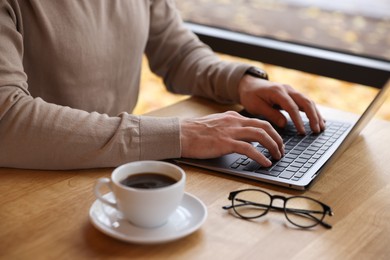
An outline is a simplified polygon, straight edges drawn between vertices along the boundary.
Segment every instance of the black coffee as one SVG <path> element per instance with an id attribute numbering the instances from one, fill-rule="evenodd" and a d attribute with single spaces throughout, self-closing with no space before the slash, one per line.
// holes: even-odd
<path id="1" fill-rule="evenodd" d="M 162 174 L 156 173 L 140 173 L 138 174 L 130 175 L 126 178 L 119 182 L 128 187 L 143 189 L 152 189 L 165 187 L 173 184 L 177 182 L 178 181 L 173 178 Z"/>

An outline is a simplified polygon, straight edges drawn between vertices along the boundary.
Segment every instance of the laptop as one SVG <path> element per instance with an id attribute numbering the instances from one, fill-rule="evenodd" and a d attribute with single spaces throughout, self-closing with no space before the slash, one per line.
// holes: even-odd
<path id="1" fill-rule="evenodd" d="M 390 78 L 385 85 L 378 92 L 375 97 L 368 106 L 362 115 L 353 114 L 350 119 L 343 117 L 337 119 L 331 118 L 326 118 L 326 130 L 319 134 L 312 134 L 307 119 L 302 113 L 302 117 L 305 123 L 306 135 L 299 135 L 287 114 L 285 114 L 288 119 L 288 123 L 286 127 L 282 129 L 275 127 L 284 140 L 285 146 L 285 156 L 281 159 L 277 161 L 274 160 L 272 166 L 267 168 L 263 167 L 255 161 L 247 157 L 240 154 L 234 153 L 211 159 L 189 159 L 181 158 L 176 161 L 186 164 L 237 176 L 250 179 L 269 183 L 300 190 L 306 190 L 317 178 L 326 166 L 330 165 L 333 159 L 337 158 L 352 142 L 374 115 L 384 101 L 390 89 Z M 266 149 L 256 142 L 251 144 L 266 156 L 271 159 L 270 155 Z M 240 111 L 244 116 L 253 117 L 244 111 Z M 343 115 L 349 112 L 337 111 L 339 115 Z"/>

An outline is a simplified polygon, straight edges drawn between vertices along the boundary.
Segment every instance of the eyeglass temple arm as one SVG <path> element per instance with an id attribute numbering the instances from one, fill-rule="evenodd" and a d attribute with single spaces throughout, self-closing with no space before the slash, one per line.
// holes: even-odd
<path id="1" fill-rule="evenodd" d="M 226 210 L 229 209 L 233 208 L 234 207 L 238 207 L 243 206 L 252 205 L 256 206 L 269 208 L 270 207 L 269 205 L 257 203 L 253 202 L 240 199 L 235 199 L 235 201 L 243 202 L 241 203 L 243 204 L 235 205 L 231 205 L 223 206 L 222 208 Z M 278 208 L 281 210 L 283 210 L 283 208 Z"/>
<path id="2" fill-rule="evenodd" d="M 244 200 L 240 199 L 235 199 L 235 201 L 242 202 L 242 204 L 236 205 L 229 205 L 221 207 L 224 209 L 229 209 L 234 207 L 238 207 L 250 205 L 256 206 L 270 208 L 268 209 L 283 211 L 285 210 L 284 207 L 279 207 L 271 205 L 258 203 Z M 286 208 L 287 211 L 298 214 L 300 213 L 303 214 L 312 216 L 309 214 L 311 213 L 324 213 L 321 211 L 308 210 L 300 209 L 294 209 Z M 313 215 L 312 217 L 315 218 Z"/>

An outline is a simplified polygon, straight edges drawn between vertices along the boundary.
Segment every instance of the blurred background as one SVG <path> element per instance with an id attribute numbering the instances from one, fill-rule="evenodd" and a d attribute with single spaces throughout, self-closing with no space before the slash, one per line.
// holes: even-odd
<path id="1" fill-rule="evenodd" d="M 345 0 L 341 1 L 309 0 L 189 0 L 183 1 L 177 0 L 176 4 L 184 20 L 191 22 L 272 38 L 317 46 L 379 59 L 390 61 L 390 0 Z M 362 112 L 375 94 L 377 90 L 370 87 L 319 76 L 240 58 L 219 54 L 222 59 L 249 63 L 263 68 L 269 73 L 271 80 L 289 84 L 298 89 L 320 104 L 357 113 Z M 140 98 L 134 113 L 141 114 L 174 103 L 187 97 L 175 95 L 166 92 L 161 80 L 150 72 L 145 58 L 143 68 Z M 381 119 L 390 120 L 390 99 L 389 97 L 376 116 Z"/>

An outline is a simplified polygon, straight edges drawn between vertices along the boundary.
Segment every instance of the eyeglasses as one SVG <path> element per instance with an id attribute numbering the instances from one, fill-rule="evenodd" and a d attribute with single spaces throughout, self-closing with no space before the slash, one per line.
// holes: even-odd
<path id="1" fill-rule="evenodd" d="M 261 217 L 267 214 L 269 210 L 283 211 L 288 221 L 292 224 L 301 228 L 311 228 L 319 224 L 327 228 L 331 228 L 331 225 L 323 221 L 325 215 L 333 216 L 333 213 L 330 207 L 321 202 L 309 197 L 301 196 L 296 196 L 288 197 L 277 195 L 272 195 L 260 189 L 246 189 L 230 192 L 228 199 L 232 201 L 232 206 L 224 206 L 223 209 L 227 210 L 233 208 L 234 212 L 240 217 L 244 219 L 252 219 Z M 279 199 L 283 201 L 283 207 L 272 206 L 274 199 Z"/>

